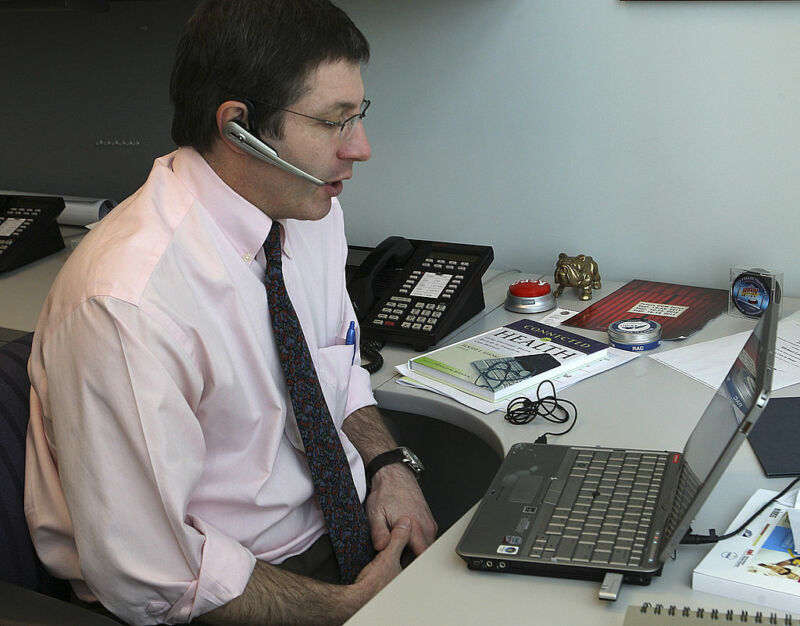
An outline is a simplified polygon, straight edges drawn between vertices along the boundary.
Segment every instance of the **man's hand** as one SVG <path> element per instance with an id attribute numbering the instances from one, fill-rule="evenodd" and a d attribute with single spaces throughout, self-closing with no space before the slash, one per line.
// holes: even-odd
<path id="1" fill-rule="evenodd" d="M 412 527 L 411 520 L 407 517 L 401 517 L 397 521 L 391 532 L 387 534 L 387 541 L 385 546 L 379 550 L 375 558 L 367 564 L 356 579 L 354 586 L 359 587 L 365 587 L 369 598 L 373 596 L 385 586 L 402 571 L 400 559 L 402 553 L 408 543 Z"/>
<path id="2" fill-rule="evenodd" d="M 399 463 L 383 466 L 372 479 L 372 487 L 365 504 L 370 525 L 373 544 L 376 550 L 381 551 L 389 544 L 391 532 L 402 516 L 408 517 L 411 523 L 411 532 L 408 545 L 417 556 L 428 547 L 436 537 L 437 525 L 412 472 Z M 375 406 L 366 406 L 354 412 L 344 421 L 343 430 L 362 456 L 365 465 L 378 454 L 397 447 Z"/>
<path id="3" fill-rule="evenodd" d="M 408 547 L 418 556 L 436 539 L 437 525 L 413 474 L 399 462 L 381 468 L 373 478 L 371 491 L 366 500 L 366 509 L 371 528 L 372 541 L 376 550 L 383 551 L 390 542 L 392 529 L 404 518 L 408 518 L 411 525 Z"/>

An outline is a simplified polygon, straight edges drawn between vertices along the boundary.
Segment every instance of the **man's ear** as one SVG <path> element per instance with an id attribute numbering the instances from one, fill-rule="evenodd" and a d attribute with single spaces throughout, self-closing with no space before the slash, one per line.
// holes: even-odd
<path id="1" fill-rule="evenodd" d="M 226 123 L 232 120 L 236 120 L 247 129 L 249 128 L 249 112 L 246 104 L 237 100 L 229 100 L 220 104 L 216 112 L 216 122 L 218 131 L 222 136 L 222 130 Z"/>
<path id="2" fill-rule="evenodd" d="M 226 124 L 231 121 L 238 121 L 246 130 L 249 126 L 248 111 L 247 107 L 243 102 L 235 100 L 228 100 L 219 105 L 215 118 L 218 132 L 218 136 L 227 147 L 232 148 L 237 152 L 243 153 L 240 148 L 226 139 L 223 130 Z"/>

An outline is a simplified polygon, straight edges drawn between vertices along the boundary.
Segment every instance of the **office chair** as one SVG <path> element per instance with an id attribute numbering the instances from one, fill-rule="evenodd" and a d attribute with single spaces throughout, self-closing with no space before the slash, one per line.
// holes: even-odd
<path id="1" fill-rule="evenodd" d="M 29 416 L 29 398 L 30 384 L 27 373 L 27 362 L 30 354 L 32 333 L 0 346 L 0 624 L 83 625 L 107 625 L 117 623 L 105 617 L 69 603 L 69 583 L 54 578 L 46 572 L 33 547 L 24 514 L 23 499 L 26 433 Z"/>

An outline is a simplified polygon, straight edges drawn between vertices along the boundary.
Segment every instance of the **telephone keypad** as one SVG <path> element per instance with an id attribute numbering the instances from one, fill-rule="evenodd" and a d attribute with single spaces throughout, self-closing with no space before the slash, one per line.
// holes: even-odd
<path id="1" fill-rule="evenodd" d="M 64 198 L 47 196 L 32 196 L 0 194 L 0 273 L 15 269 L 64 248 L 63 239 L 55 219 L 64 207 Z"/>
<path id="2" fill-rule="evenodd" d="M 394 294 L 380 301 L 372 316 L 363 322 L 367 326 L 386 328 L 395 328 L 432 334 L 436 333 L 437 327 L 445 324 L 449 319 L 448 311 L 450 306 L 461 306 L 457 301 L 463 285 L 471 283 L 468 278 L 474 270 L 485 269 L 479 266 L 485 263 L 485 259 L 476 257 L 471 251 L 463 255 L 453 250 L 445 249 L 441 251 L 433 250 L 416 262 L 416 266 L 412 266 L 396 285 Z"/>
<path id="3" fill-rule="evenodd" d="M 377 315 L 372 321 L 373 326 L 399 326 L 404 329 L 419 330 L 426 332 L 432 332 L 448 308 L 447 304 L 441 302 L 426 302 L 410 298 L 404 295 L 396 295 L 390 297 L 384 304 Z M 452 288 L 448 285 L 441 297 L 451 299 L 461 282 L 454 277 L 450 282 L 454 284 Z M 406 281 L 398 292 L 402 294 L 409 293 L 413 288 L 414 284 Z M 418 281 L 424 273 L 415 271 L 410 274 Z"/>
<path id="4" fill-rule="evenodd" d="M 21 207 L 9 207 L 4 214 L 4 219 L 0 220 L 0 224 L 6 223 L 6 229 L 0 228 L 0 235 L 11 237 L 19 237 L 23 235 L 26 229 L 32 225 L 36 217 L 42 212 L 41 209 Z M 4 249 L 10 245 L 10 243 L 3 247 Z"/>

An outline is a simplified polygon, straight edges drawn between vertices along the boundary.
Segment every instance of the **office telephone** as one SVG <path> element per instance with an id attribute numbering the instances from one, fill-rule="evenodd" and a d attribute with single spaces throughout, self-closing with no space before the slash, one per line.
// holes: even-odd
<path id="1" fill-rule="evenodd" d="M 36 196 L 0 195 L 0 272 L 12 270 L 60 250 L 65 247 L 56 219 L 66 206 L 62 197 Z"/>
<path id="2" fill-rule="evenodd" d="M 411 345 L 414 350 L 422 350 L 434 344 L 482 310 L 485 306 L 481 278 L 494 258 L 493 248 L 485 246 L 407 239 L 393 235 L 371 250 L 351 245 L 348 260 L 348 290 L 361 326 L 362 340 L 380 340 Z"/>

